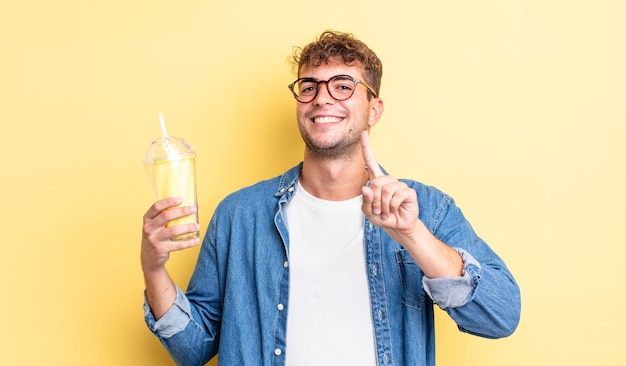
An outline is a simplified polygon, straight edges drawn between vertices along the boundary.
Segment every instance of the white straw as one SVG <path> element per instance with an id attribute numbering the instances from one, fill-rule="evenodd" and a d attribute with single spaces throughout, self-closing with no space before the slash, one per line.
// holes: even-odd
<path id="1" fill-rule="evenodd" d="M 161 129 L 163 137 L 169 136 L 167 134 L 167 133 L 165 125 L 164 118 L 162 113 L 159 113 L 159 117 Z"/>

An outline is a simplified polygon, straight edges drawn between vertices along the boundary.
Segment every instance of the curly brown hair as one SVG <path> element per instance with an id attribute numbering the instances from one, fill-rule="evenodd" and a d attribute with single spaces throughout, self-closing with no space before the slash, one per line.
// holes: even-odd
<path id="1" fill-rule="evenodd" d="M 365 81 L 379 94 L 382 76 L 382 63 L 375 53 L 363 42 L 355 38 L 352 34 L 328 30 L 322 33 L 315 41 L 310 43 L 303 48 L 295 47 L 291 59 L 293 65 L 299 75 L 302 68 L 308 66 L 319 66 L 322 64 L 328 64 L 339 59 L 346 65 L 351 66 L 361 66 L 365 71 Z"/>

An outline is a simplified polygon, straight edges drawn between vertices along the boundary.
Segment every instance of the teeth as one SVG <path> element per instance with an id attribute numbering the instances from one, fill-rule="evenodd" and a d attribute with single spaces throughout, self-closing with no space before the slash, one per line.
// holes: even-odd
<path id="1" fill-rule="evenodd" d="M 341 118 L 337 117 L 316 117 L 315 119 L 314 117 L 314 122 L 317 123 L 323 124 L 324 123 L 330 123 L 337 122 L 341 121 Z"/>

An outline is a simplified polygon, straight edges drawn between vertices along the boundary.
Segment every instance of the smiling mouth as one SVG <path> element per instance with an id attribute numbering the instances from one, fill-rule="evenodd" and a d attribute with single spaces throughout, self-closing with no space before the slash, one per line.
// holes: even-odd
<path id="1" fill-rule="evenodd" d="M 313 122 L 317 124 L 334 123 L 339 122 L 343 120 L 343 118 L 339 117 L 324 116 L 322 117 L 317 117 L 313 118 Z"/>

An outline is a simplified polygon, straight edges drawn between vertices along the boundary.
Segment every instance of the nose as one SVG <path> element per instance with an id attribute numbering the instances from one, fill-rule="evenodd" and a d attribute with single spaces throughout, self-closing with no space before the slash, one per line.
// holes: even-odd
<path id="1" fill-rule="evenodd" d="M 320 81 L 320 83 L 318 86 L 318 90 L 317 94 L 313 100 L 312 102 L 317 105 L 327 104 L 331 104 L 336 100 L 330 95 L 328 83 L 325 81 Z M 325 87 L 322 87 L 321 83 L 323 83 Z"/>

